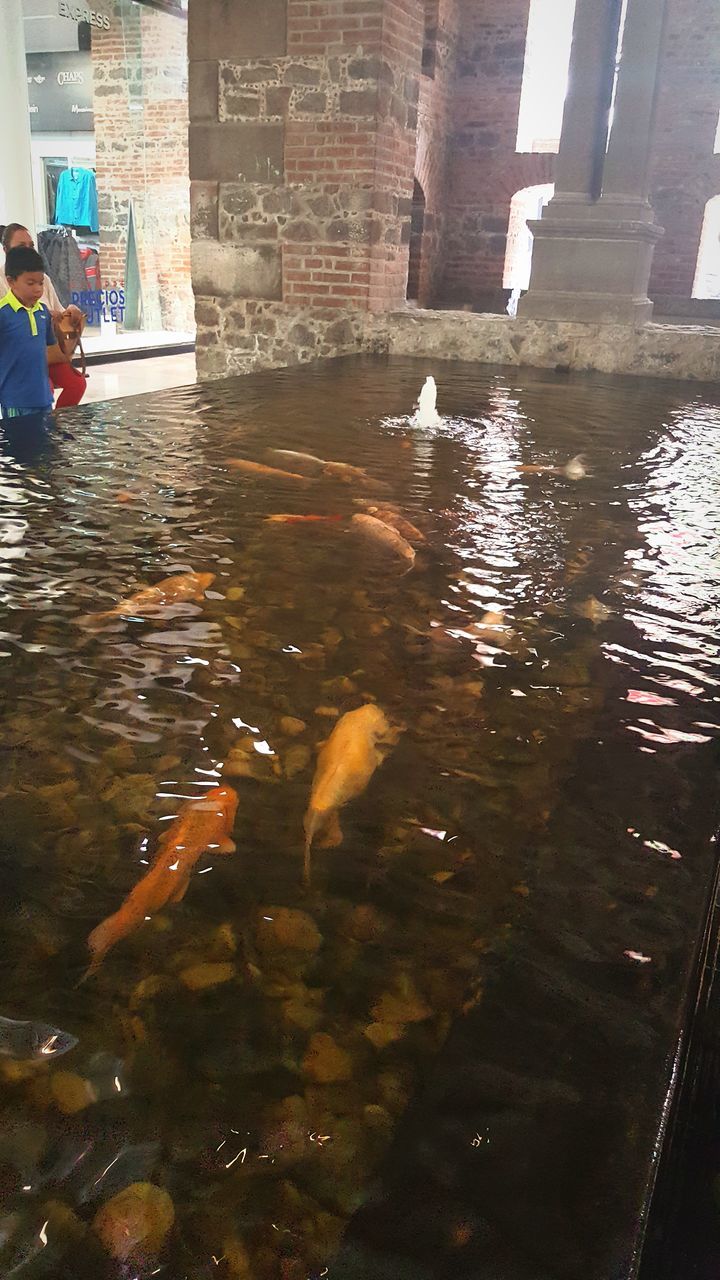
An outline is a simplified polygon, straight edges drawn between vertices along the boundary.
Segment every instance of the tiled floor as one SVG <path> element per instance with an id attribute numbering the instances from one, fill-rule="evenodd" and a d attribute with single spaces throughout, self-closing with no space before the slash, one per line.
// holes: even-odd
<path id="1" fill-rule="evenodd" d="M 82 341 L 87 355 L 113 353 L 123 349 L 134 350 L 149 348 L 157 349 L 166 346 L 192 343 L 195 339 L 195 333 L 175 331 L 169 332 L 142 331 L 118 332 L 112 327 L 86 331 Z"/>
<path id="2" fill-rule="evenodd" d="M 196 382 L 196 367 L 194 352 L 98 365 L 88 366 L 88 384 L 83 403 L 89 403 L 188 385 Z"/>

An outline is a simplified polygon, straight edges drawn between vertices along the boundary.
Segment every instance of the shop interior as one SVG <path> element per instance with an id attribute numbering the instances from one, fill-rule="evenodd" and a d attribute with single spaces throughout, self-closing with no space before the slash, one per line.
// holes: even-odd
<path id="1" fill-rule="evenodd" d="M 84 345 L 88 356 L 112 360 L 135 355 L 190 352 L 195 341 L 189 254 L 189 184 L 187 176 L 187 91 L 186 0 L 93 0 L 94 9 L 66 0 L 22 0 L 36 240 L 61 303 L 75 302 L 88 317 Z"/>

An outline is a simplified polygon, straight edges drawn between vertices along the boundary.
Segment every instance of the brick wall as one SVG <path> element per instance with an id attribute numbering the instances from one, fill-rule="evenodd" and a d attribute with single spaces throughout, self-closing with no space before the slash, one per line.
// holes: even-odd
<path id="1" fill-rule="evenodd" d="M 665 46 L 659 90 L 656 132 L 653 149 L 651 197 L 658 221 L 666 231 L 655 252 L 650 292 L 661 304 L 665 298 L 691 298 L 706 201 L 720 193 L 720 156 L 714 154 L 714 144 L 720 110 L 720 73 L 716 54 L 720 46 L 720 8 L 715 0 L 670 0 Z"/>
<path id="2" fill-rule="evenodd" d="M 102 284 L 125 282 L 129 212 L 132 201 L 137 236 L 145 328 L 187 330 L 193 327 L 193 307 L 190 275 L 189 185 L 187 143 L 187 34 L 185 21 L 152 9 L 114 0 L 109 31 L 92 28 L 96 161 L 99 207 Z"/>
<path id="3" fill-rule="evenodd" d="M 516 154 L 516 140 L 530 0 L 461 0 L 459 43 L 455 89 L 452 107 L 453 128 L 450 143 L 445 266 L 441 300 L 446 305 L 471 304 L 480 309 L 502 309 L 505 299 L 502 280 L 512 195 L 521 188 L 552 181 L 554 158 L 546 154 Z"/>
<path id="4" fill-rule="evenodd" d="M 515 147 L 529 7 L 529 0 L 461 0 L 460 42 L 452 114 L 454 127 L 450 142 L 444 273 L 439 298 L 441 305 L 471 304 L 477 309 L 500 310 L 506 301 L 501 282 L 512 193 L 524 187 L 554 181 L 554 157 L 549 154 L 516 154 Z M 656 250 L 650 292 L 661 308 L 670 301 L 677 305 L 691 296 L 706 201 L 720 193 L 720 157 L 713 154 L 720 107 L 720 81 L 716 52 L 720 44 L 720 9 L 715 0 L 669 0 L 667 37 L 660 74 L 657 125 L 651 161 L 651 200 L 665 233 Z"/>
<path id="5" fill-rule="evenodd" d="M 441 293 L 445 264 L 446 213 L 450 139 L 453 131 L 453 101 L 460 18 L 459 0 L 425 0 L 425 49 L 423 62 L 427 72 L 420 77 L 419 112 L 415 174 L 425 196 L 425 216 L 421 242 L 418 246 L 419 260 L 419 284 L 416 301 L 423 307 L 433 307 Z"/>
<path id="6" fill-rule="evenodd" d="M 191 195 L 199 368 L 208 376 L 360 348 L 364 315 L 400 307 L 405 302 L 413 178 L 422 185 L 426 203 L 419 269 L 420 304 L 502 310 L 507 299 L 503 278 L 511 200 L 516 191 L 553 181 L 555 156 L 515 151 L 530 0 L 261 0 L 190 0 Z M 690 295 L 705 203 L 720 190 L 720 166 L 712 151 L 720 99 L 714 56 L 720 34 L 718 0 L 671 0 L 653 163 L 653 201 L 667 233 L 657 252 L 652 290 L 678 297 Z M 433 52 L 429 41 L 421 74 L 424 29 L 438 33 Z"/>
<path id="7" fill-rule="evenodd" d="M 197 300 L 198 364 L 207 376 L 359 348 L 362 313 L 400 305 L 405 297 L 408 234 L 416 139 L 418 82 L 423 30 L 421 0 L 264 0 L 260 11 L 254 0 L 191 0 L 189 15 L 190 89 L 190 156 L 194 283 Z"/>

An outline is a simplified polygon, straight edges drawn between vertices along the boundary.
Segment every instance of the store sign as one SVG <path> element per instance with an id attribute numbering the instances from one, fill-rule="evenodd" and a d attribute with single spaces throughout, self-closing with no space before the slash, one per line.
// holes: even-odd
<path id="1" fill-rule="evenodd" d="M 94 127 L 93 102 L 93 73 L 91 55 L 86 51 L 58 53 L 35 53 L 27 55 L 27 77 L 31 131 L 64 133 L 84 131 L 92 132 Z"/>
<path id="2" fill-rule="evenodd" d="M 71 297 L 71 302 L 87 315 L 87 324 L 97 326 L 101 321 L 118 323 L 123 321 L 125 312 L 125 290 L 120 285 L 101 290 L 73 291 Z"/>
<path id="3" fill-rule="evenodd" d="M 58 0 L 58 15 L 78 23 L 86 23 L 98 29 L 105 30 L 110 30 L 110 18 L 105 14 L 97 10 L 73 3 L 69 0 Z"/>

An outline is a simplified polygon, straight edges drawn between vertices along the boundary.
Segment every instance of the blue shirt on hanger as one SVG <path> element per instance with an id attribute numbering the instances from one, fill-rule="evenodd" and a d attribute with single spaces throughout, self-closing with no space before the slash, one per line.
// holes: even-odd
<path id="1" fill-rule="evenodd" d="M 72 167 L 62 172 L 59 179 L 56 197 L 55 224 L 75 226 L 86 226 L 96 233 L 99 229 L 97 189 L 95 173 L 89 169 L 78 167 Z"/>

